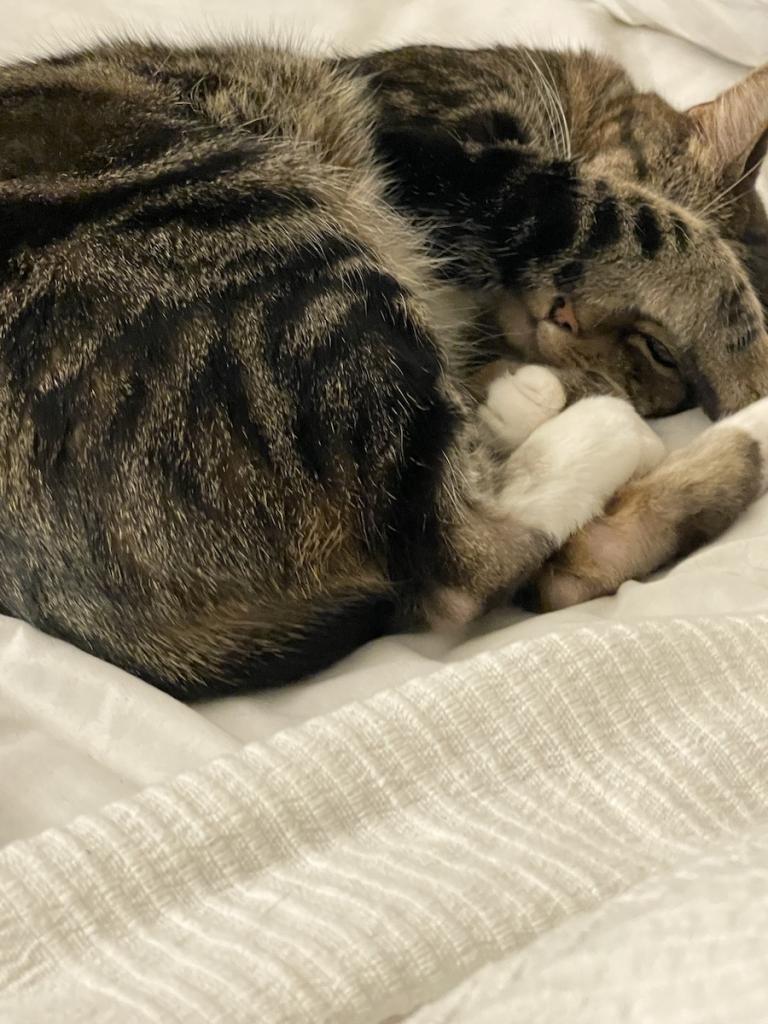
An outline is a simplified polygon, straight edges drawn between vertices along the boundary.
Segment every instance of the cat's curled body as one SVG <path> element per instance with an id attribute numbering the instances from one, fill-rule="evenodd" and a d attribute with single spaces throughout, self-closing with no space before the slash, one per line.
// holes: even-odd
<path id="1" fill-rule="evenodd" d="M 538 297 L 567 291 L 608 316 L 632 309 L 662 326 L 681 369 L 674 404 L 696 396 L 712 414 L 733 411 L 768 391 L 768 345 L 747 262 L 756 253 L 669 187 L 641 181 L 620 167 L 625 140 L 592 168 L 559 149 L 582 144 L 603 103 L 633 103 L 630 83 L 613 64 L 583 55 L 549 55 L 567 117 L 559 122 L 517 51 L 452 51 L 424 47 L 345 62 L 253 46 L 173 50 L 163 46 L 126 43 L 0 71 L 0 601 L 4 610 L 119 664 L 175 694 L 191 696 L 297 678 L 395 623 L 467 618 L 524 583 L 631 478 L 654 467 L 661 455 L 649 431 L 627 403 L 611 397 L 587 398 L 544 424 L 565 402 L 593 392 L 632 391 L 588 362 L 502 378 L 477 405 L 467 373 L 467 321 L 493 310 L 512 292 Z M 738 424 L 709 431 L 732 470 L 715 515 L 704 496 L 700 540 L 725 525 L 760 489 L 767 414 L 759 404 Z M 648 571 L 676 552 L 677 523 L 663 553 L 634 557 L 633 571 Z M 723 185 L 714 169 L 705 191 L 700 206 Z M 755 208 L 738 229 L 755 236 L 754 218 Z"/>

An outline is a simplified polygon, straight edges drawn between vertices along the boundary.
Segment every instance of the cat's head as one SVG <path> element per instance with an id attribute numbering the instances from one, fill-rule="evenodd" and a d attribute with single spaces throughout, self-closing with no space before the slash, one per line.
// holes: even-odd
<path id="1" fill-rule="evenodd" d="M 678 204 L 708 221 L 741 258 L 768 315 L 768 216 L 755 188 L 768 143 L 768 64 L 712 101 L 685 111 L 677 111 L 655 94 L 637 94 L 632 89 L 616 90 L 602 109 L 593 102 L 575 148 L 587 172 L 615 181 L 631 181 Z M 678 366 L 680 347 L 668 328 L 645 317 L 642 309 L 629 309 L 619 314 L 581 296 L 577 288 L 568 294 L 552 286 L 503 302 L 498 318 L 512 343 L 528 337 L 528 356 L 560 366 L 572 366 L 598 373 L 619 385 L 644 415 L 665 415 L 696 404 L 695 388 Z"/>

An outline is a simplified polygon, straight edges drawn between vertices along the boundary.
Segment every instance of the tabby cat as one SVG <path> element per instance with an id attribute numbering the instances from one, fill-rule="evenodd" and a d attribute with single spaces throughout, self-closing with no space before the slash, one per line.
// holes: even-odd
<path id="1" fill-rule="evenodd" d="M 768 461 L 768 399 L 741 409 L 768 392 L 768 345 L 761 302 L 768 301 L 768 232 L 753 186 L 768 124 L 768 69 L 709 104 L 681 114 L 653 94 L 639 94 L 615 63 L 586 54 L 411 47 L 354 59 L 326 59 L 255 45 L 192 48 L 124 42 L 0 70 L 0 601 L 4 610 L 128 669 L 173 694 L 187 698 L 294 679 L 323 666 L 368 637 L 403 625 L 465 621 L 531 582 L 546 607 L 608 591 L 717 534 L 763 489 Z M 699 402 L 714 419 L 730 413 L 690 448 L 665 459 L 661 444 L 638 414 L 669 413 Z"/>

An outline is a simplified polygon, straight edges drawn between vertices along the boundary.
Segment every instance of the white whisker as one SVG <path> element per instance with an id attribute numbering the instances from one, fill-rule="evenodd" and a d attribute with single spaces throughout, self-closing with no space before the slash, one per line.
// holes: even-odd
<path id="1" fill-rule="evenodd" d="M 560 92 L 557 86 L 551 65 L 542 52 L 541 59 L 547 71 L 547 75 L 551 86 L 553 98 L 563 129 L 563 138 L 565 149 L 565 155 L 568 159 L 572 159 L 572 145 L 571 141 L 570 128 Z"/>
<path id="2" fill-rule="evenodd" d="M 538 67 L 528 49 L 522 48 L 519 52 L 520 56 L 527 61 L 530 71 L 530 79 L 542 109 L 547 118 L 551 138 L 556 151 L 559 149 L 559 133 L 555 121 L 555 115 L 552 105 L 552 98 L 545 86 L 545 82 L 541 71 Z"/>
<path id="3" fill-rule="evenodd" d="M 758 164 L 744 172 L 738 179 L 720 193 L 704 207 L 701 213 L 705 214 L 720 204 L 723 199 L 749 177 L 757 173 L 759 169 L 759 164 Z"/>

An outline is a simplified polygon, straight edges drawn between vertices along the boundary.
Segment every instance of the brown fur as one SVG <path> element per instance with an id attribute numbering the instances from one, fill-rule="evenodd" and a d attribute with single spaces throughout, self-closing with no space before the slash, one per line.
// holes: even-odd
<path id="1" fill-rule="evenodd" d="M 761 222 L 750 190 L 719 204 L 741 160 L 707 145 L 696 118 L 636 92 L 622 70 L 603 58 L 502 48 L 469 52 L 422 46 L 334 62 L 256 44 L 175 49 L 152 44 L 124 43 L 0 70 L 0 597 L 2 608 L 185 697 L 305 675 L 380 630 L 473 611 L 510 596 L 566 538 L 563 524 L 536 519 L 536 488 L 556 488 L 562 506 L 568 482 L 564 458 L 531 445 L 504 452 L 482 423 L 468 377 L 483 363 L 510 353 L 500 311 L 511 294 L 523 304 L 526 338 L 512 358 L 539 359 L 554 300 L 567 294 L 579 328 L 572 345 L 550 344 L 550 356 L 571 400 L 597 392 L 628 395 L 644 412 L 665 411 L 697 398 L 715 416 L 768 391 L 768 345 L 758 298 L 761 244 L 749 241 Z M 632 332 L 641 320 L 661 331 L 677 367 L 661 371 Z M 599 409 L 627 427 L 628 417 L 608 402 L 583 421 L 599 437 Z M 576 494 L 571 530 L 599 511 Z"/>
<path id="2" fill-rule="evenodd" d="M 756 441 L 748 434 L 735 427 L 711 429 L 692 444 L 668 457 L 658 469 L 622 489 L 607 507 L 605 514 L 578 532 L 538 575 L 535 585 L 538 607 L 548 612 L 616 591 L 626 579 L 641 579 L 675 558 L 687 553 L 722 534 L 760 493 L 760 477 L 766 470 Z"/>

